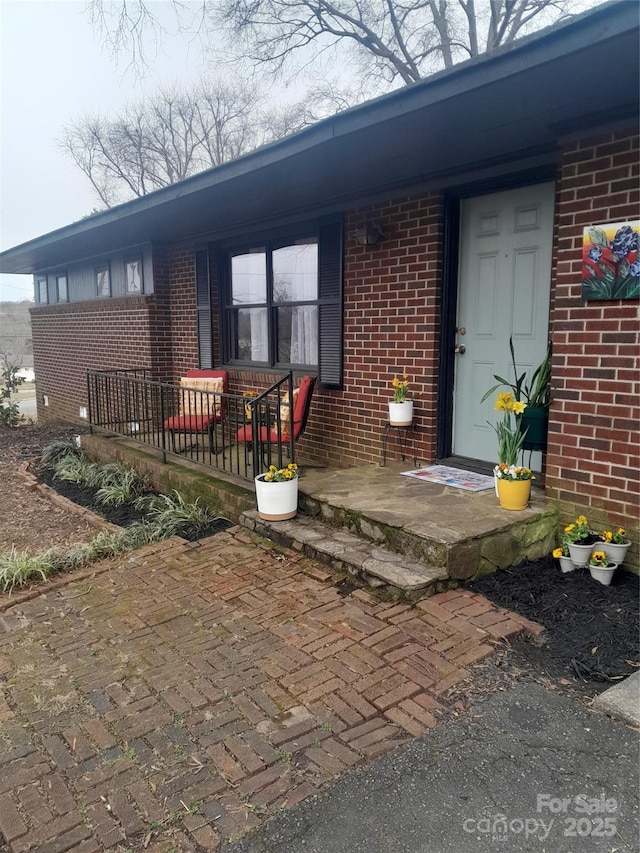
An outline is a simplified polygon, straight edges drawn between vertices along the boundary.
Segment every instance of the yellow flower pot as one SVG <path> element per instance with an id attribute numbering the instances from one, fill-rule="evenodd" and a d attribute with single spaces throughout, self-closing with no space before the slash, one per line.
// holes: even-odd
<path id="1" fill-rule="evenodd" d="M 497 478 L 497 484 L 500 506 L 504 509 L 514 511 L 520 511 L 526 509 L 529 501 L 531 488 L 531 480 L 516 480 L 512 481 L 500 478 Z"/>

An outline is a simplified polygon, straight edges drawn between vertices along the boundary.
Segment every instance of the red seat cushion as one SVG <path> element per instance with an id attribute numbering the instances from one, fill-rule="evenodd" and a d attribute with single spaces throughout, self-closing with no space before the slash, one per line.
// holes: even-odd
<path id="1" fill-rule="evenodd" d="M 251 442 L 253 435 L 251 426 L 245 426 L 238 430 L 236 437 L 237 442 L 241 443 L 244 442 Z M 265 444 L 267 441 L 267 427 L 260 427 L 259 440 Z M 273 434 L 274 436 L 274 431 L 272 431 L 271 441 L 274 441 Z"/>
<path id="2" fill-rule="evenodd" d="M 187 432 L 205 432 L 217 419 L 215 415 L 211 414 L 210 416 L 195 415 L 183 416 L 174 416 L 167 419 L 164 423 L 164 429 L 169 430 Z"/>

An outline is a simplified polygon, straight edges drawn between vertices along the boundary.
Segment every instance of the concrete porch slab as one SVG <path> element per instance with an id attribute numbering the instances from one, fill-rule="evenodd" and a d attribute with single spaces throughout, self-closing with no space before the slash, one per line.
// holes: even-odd
<path id="1" fill-rule="evenodd" d="M 386 467 L 370 466 L 337 470 L 321 469 L 303 466 L 300 482 L 300 506 L 303 513 L 330 525 L 344 527 L 362 537 L 404 554 L 410 559 L 446 569 L 450 578 L 460 579 L 542 557 L 553 549 L 557 530 L 557 510 L 545 501 L 543 491 L 533 488 L 531 505 L 521 513 L 502 510 L 493 490 L 475 493 L 400 476 L 402 471 L 412 470 L 413 465 L 396 463 Z"/>

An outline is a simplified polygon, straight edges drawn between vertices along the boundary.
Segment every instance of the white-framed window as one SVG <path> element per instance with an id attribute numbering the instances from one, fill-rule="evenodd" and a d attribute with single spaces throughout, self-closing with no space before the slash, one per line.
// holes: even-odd
<path id="1" fill-rule="evenodd" d="M 107 298 L 111 296 L 110 268 L 108 264 L 95 268 L 96 293 L 99 298 Z"/>
<path id="2" fill-rule="evenodd" d="M 36 284 L 37 298 L 39 304 L 48 304 L 48 296 L 47 277 L 39 277 Z"/>
<path id="3" fill-rule="evenodd" d="M 66 274 L 56 275 L 56 292 L 57 302 L 68 302 L 68 279 Z"/>
<path id="4" fill-rule="evenodd" d="M 125 292 L 128 294 L 141 294 L 143 291 L 143 270 L 142 259 L 139 257 L 125 260 Z"/>

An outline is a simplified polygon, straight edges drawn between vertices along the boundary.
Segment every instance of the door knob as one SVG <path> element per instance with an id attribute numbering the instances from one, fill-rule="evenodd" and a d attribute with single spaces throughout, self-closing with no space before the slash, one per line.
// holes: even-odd
<path id="1" fill-rule="evenodd" d="M 466 347 L 463 345 L 459 345 L 455 346 L 454 351 L 457 354 L 462 355 L 466 352 Z"/>

